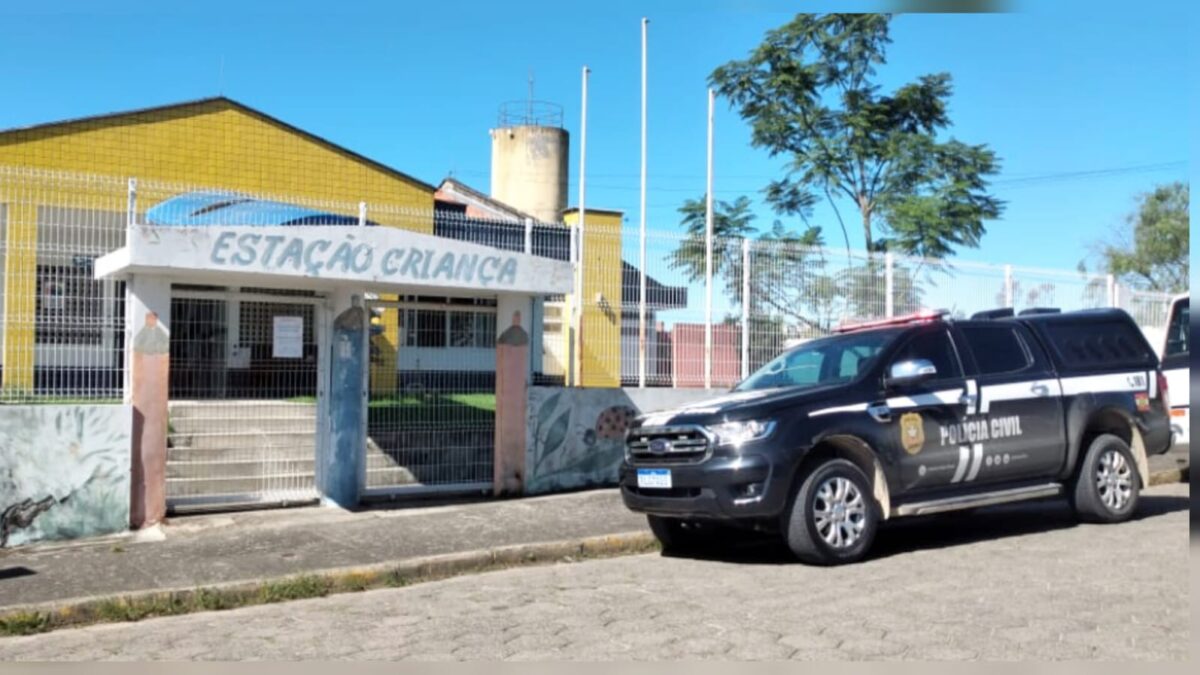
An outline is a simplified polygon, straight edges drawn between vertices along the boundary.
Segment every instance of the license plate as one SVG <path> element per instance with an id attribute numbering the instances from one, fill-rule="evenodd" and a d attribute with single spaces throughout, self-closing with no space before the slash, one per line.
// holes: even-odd
<path id="1" fill-rule="evenodd" d="M 647 488 L 670 489 L 672 485 L 671 471 L 668 469 L 638 469 L 637 474 L 638 488 Z"/>

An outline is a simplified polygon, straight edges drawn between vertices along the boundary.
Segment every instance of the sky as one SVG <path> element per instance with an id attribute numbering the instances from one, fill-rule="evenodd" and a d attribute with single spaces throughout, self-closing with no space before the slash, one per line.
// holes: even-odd
<path id="1" fill-rule="evenodd" d="M 449 174 L 482 190 L 489 189 L 490 138 L 501 102 L 526 98 L 532 70 L 535 98 L 560 103 L 571 139 L 570 202 L 577 203 L 582 67 L 590 68 L 585 205 L 624 211 L 631 227 L 639 224 L 641 17 L 649 17 L 648 228 L 678 230 L 680 202 L 703 194 L 705 184 L 707 77 L 716 66 L 747 55 L 769 29 L 787 22 L 798 7 L 810 12 L 834 9 L 834 3 L 708 0 L 669 2 L 311 2 L 100 3 L 10 0 L 0 12 L 5 37 L 0 43 L 1 129 L 223 94 L 435 185 Z M 959 251 L 958 259 L 1071 270 L 1088 254 L 1088 244 L 1109 235 L 1135 207 L 1135 196 L 1158 183 L 1189 178 L 1189 149 L 1195 144 L 1194 57 L 1188 46 L 1193 11 L 1185 0 L 1012 1 L 1003 13 L 899 14 L 892 23 L 892 44 L 878 82 L 888 91 L 923 74 L 946 71 L 954 77 L 947 137 L 991 146 L 1003 167 L 992 183 L 994 194 L 1007 203 L 1002 218 L 989 222 L 980 249 Z M 719 98 L 715 118 L 715 197 L 727 201 L 744 194 L 756 200 L 757 224 L 767 227 L 775 217 L 758 192 L 784 164 L 750 145 L 748 125 Z M 822 206 L 814 215 L 832 244 L 842 240 L 833 212 Z M 836 7 L 860 10 L 890 9 L 883 2 L 842 2 Z"/>

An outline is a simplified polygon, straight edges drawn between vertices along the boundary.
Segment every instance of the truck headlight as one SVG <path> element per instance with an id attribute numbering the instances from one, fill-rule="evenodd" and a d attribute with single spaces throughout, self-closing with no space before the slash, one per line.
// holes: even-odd
<path id="1" fill-rule="evenodd" d="M 709 431 L 715 436 L 717 446 L 727 446 L 737 448 L 748 442 L 760 440 L 769 436 L 775 428 L 775 422 L 771 420 L 747 420 L 727 422 L 708 427 Z"/>

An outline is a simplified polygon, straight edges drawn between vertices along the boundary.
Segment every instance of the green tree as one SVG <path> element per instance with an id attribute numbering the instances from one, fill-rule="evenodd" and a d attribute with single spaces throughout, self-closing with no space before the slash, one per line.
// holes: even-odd
<path id="1" fill-rule="evenodd" d="M 787 332 L 784 323 L 768 317 L 781 317 L 797 328 L 796 335 L 810 337 L 826 333 L 844 316 L 880 316 L 885 305 L 883 264 L 878 260 L 848 260 L 845 265 L 830 260 L 820 228 L 809 226 L 801 233 L 787 228 L 777 219 L 768 230 L 760 231 L 754 225 L 748 197 L 740 196 L 733 202 L 713 201 L 713 274 L 735 305 L 742 305 L 743 279 L 742 240 L 750 240 L 749 310 L 754 338 L 750 349 L 757 354 L 760 340 L 765 354 L 776 348 Z M 669 259 L 672 267 L 683 271 L 689 282 L 703 281 L 705 274 L 705 204 L 704 198 L 686 200 L 679 210 L 685 236 Z M 897 263 L 893 275 L 895 305 L 898 312 L 919 305 L 920 293 L 911 270 Z"/>
<path id="2" fill-rule="evenodd" d="M 755 273 L 751 277 L 750 314 L 757 314 L 768 308 L 779 309 L 779 294 L 776 290 L 782 274 L 795 284 L 803 280 L 798 277 L 811 267 L 811 249 L 823 244 L 819 229 L 811 228 L 800 234 L 784 229 L 781 223 L 775 222 L 770 230 L 762 234 L 753 224 L 754 216 L 749 198 L 743 195 L 732 202 L 713 200 L 713 276 L 724 284 L 726 294 L 737 306 L 742 303 L 743 258 L 742 243 L 744 239 L 757 239 L 751 253 L 751 266 Z M 706 274 L 706 209 L 705 196 L 695 199 L 687 199 L 679 209 L 685 236 L 669 258 L 671 267 L 683 271 L 689 282 L 703 281 Z"/>
<path id="3" fill-rule="evenodd" d="M 969 145 L 953 139 L 940 141 L 937 134 L 951 125 L 946 106 L 951 92 L 950 76 L 945 73 L 925 75 L 887 95 L 873 82 L 876 67 L 886 62 L 890 16 L 878 14 L 799 14 L 790 23 L 768 32 L 763 42 L 745 58 L 718 67 L 710 76 L 710 83 L 735 106 L 752 127 L 752 144 L 788 161 L 788 174 L 765 187 L 766 199 L 779 214 L 806 217 L 823 197 L 836 213 L 847 249 L 851 241 L 838 205 L 848 200 L 861 216 L 863 243 L 869 252 L 888 250 L 936 258 L 948 257 L 957 246 L 976 247 L 985 231 L 984 221 L 1001 215 L 1003 203 L 987 193 L 986 179 L 997 172 L 996 154 L 984 145 Z"/>
<path id="4" fill-rule="evenodd" d="M 1115 275 L 1124 284 L 1142 290 L 1177 292 L 1187 290 L 1189 281 L 1189 184 L 1179 181 L 1158 186 L 1151 192 L 1139 195 L 1137 211 L 1127 217 L 1125 226 L 1115 232 L 1109 241 L 1099 242 L 1092 246 L 1100 260 L 1100 266 L 1106 273 Z"/>
<path id="5" fill-rule="evenodd" d="M 751 210 L 751 202 L 746 196 L 740 196 L 732 203 L 714 199 L 713 210 L 713 275 L 715 279 L 725 279 L 726 292 L 741 301 L 740 271 L 741 267 L 741 239 L 755 235 L 757 230 L 752 223 L 755 217 Z M 672 268 L 683 270 L 690 283 L 705 279 L 706 272 L 706 194 L 697 199 L 687 199 L 678 210 L 682 217 L 681 223 L 686 235 L 669 259 Z"/>

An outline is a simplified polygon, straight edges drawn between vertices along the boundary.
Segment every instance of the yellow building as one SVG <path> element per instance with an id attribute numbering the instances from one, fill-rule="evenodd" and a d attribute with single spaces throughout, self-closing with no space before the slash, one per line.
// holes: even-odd
<path id="1" fill-rule="evenodd" d="M 413 212 L 433 213 L 435 187 L 230 99 L 219 97 L 171 105 L 0 131 L 0 296 L 4 297 L 0 364 L 5 392 L 33 390 L 35 383 L 35 360 L 71 367 L 116 358 L 110 336 L 92 328 L 115 323 L 107 313 L 119 311 L 119 298 L 92 288 L 87 261 L 121 245 L 127 210 L 126 178 L 138 178 L 137 210 L 141 212 L 161 201 L 192 188 L 214 188 L 292 200 L 312 200 L 311 207 L 354 216 L 359 202 L 368 203 L 372 222 L 430 232 L 433 221 L 413 216 Z M 395 377 L 396 316 L 384 316 L 386 352 L 372 381 L 386 387 Z M 81 178 L 79 174 L 112 178 Z"/>
<path id="2" fill-rule="evenodd" d="M 120 318 L 122 297 L 114 283 L 92 280 L 90 260 L 122 246 L 129 208 L 128 179 L 137 178 L 135 208 L 138 215 L 171 198 L 196 189 L 216 189 L 298 204 L 322 211 L 357 217 L 359 202 L 368 203 L 368 219 L 380 224 L 434 233 L 437 188 L 233 100 L 220 97 L 0 131 L 0 360 L 0 392 L 10 399 L 32 390 L 73 392 L 120 391 Z M 591 387 L 614 387 L 622 384 L 622 343 L 623 265 L 621 261 L 621 212 L 588 208 L 585 222 L 582 340 L 570 328 L 572 298 L 546 305 L 547 361 L 563 367 L 577 351 L 582 355 L 579 372 L 563 372 L 565 382 Z M 424 324 L 446 317 L 446 311 L 409 310 L 402 322 L 400 310 L 388 307 L 378 319 L 384 332 L 373 340 L 372 391 L 380 395 L 395 392 L 405 358 L 420 360 L 429 345 L 456 342 L 453 321 L 447 319 L 444 337 Z M 242 321 L 241 338 L 250 330 L 255 342 L 269 341 L 267 318 L 255 315 L 252 328 Z M 455 367 L 487 369 L 484 357 L 467 364 L 458 352 L 443 355 Z M 203 314 L 204 307 L 189 307 L 195 314 L 180 321 L 218 321 L 218 317 Z M 563 211 L 562 223 L 578 225 L 578 208 Z M 494 230 L 494 223 L 484 221 L 481 232 Z M 491 222 L 495 214 L 474 214 Z"/>
<path id="3" fill-rule="evenodd" d="M 588 209 L 583 214 L 583 244 L 581 263 L 583 268 L 582 313 L 578 336 L 573 336 L 570 353 L 579 355 L 579 384 L 585 387 L 621 387 L 621 337 L 622 315 L 622 249 L 621 234 L 623 215 L 620 211 Z M 567 225 L 578 226 L 580 219 L 579 208 L 570 208 L 563 213 L 563 220 Z M 567 304 L 575 302 L 575 298 L 568 297 Z"/>

